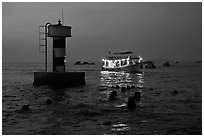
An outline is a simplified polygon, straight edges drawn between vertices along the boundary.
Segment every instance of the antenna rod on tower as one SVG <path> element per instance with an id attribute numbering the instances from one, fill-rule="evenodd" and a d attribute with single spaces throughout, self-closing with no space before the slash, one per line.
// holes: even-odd
<path id="1" fill-rule="evenodd" d="M 64 18 L 63 11 L 63 7 L 62 9 L 62 25 L 64 25 Z"/>

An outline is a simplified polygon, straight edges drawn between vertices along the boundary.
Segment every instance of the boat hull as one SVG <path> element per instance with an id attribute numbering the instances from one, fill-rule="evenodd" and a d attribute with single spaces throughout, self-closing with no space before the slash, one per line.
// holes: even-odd
<path id="1" fill-rule="evenodd" d="M 105 67 L 107 68 L 103 67 L 102 66 L 102 70 L 115 71 L 120 71 L 133 72 L 142 72 L 140 70 L 141 64 L 134 64 L 136 65 L 131 65 L 123 67 L 117 68 L 109 68 Z"/>

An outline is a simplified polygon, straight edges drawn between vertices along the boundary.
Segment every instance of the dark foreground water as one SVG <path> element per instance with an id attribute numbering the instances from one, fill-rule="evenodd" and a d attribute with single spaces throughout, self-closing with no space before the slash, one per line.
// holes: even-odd
<path id="1" fill-rule="evenodd" d="M 163 67 L 159 64 L 156 69 L 144 69 L 142 74 L 119 72 L 100 71 L 100 65 L 88 66 L 81 66 L 67 65 L 69 71 L 86 71 L 86 86 L 71 88 L 65 88 L 46 86 L 36 87 L 32 85 L 33 79 L 33 72 L 38 71 L 43 69 L 43 65 L 37 64 L 3 64 L 2 79 L 2 134 L 89 134 L 140 134 L 160 134 L 164 135 L 169 134 L 202 134 L 202 64 L 194 63 L 182 63 L 176 64 L 172 63 L 171 67 Z M 135 91 L 141 92 L 142 96 L 141 100 L 136 101 L 136 109 L 132 110 L 127 109 L 127 98 L 133 95 Z M 136 87 L 122 93 L 119 89 L 115 88 L 116 85 L 123 86 L 132 85 Z M 118 91 L 117 99 L 112 101 L 108 99 L 110 91 Z M 22 105 L 30 104 L 30 111 L 21 111 Z M 53 103 L 49 105 L 45 103 L 48 98 L 52 99 Z M 179 94 L 173 94 L 173 90 L 177 90 Z M 106 126 L 102 123 L 108 123 Z"/>

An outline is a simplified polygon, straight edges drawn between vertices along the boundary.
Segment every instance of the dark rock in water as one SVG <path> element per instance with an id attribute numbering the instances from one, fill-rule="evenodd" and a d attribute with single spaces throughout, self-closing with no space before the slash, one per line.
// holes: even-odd
<path id="1" fill-rule="evenodd" d="M 134 109 L 136 106 L 135 101 L 133 97 L 129 97 L 128 100 L 128 106 L 127 104 L 128 109 Z"/>
<path id="2" fill-rule="evenodd" d="M 92 62 L 88 64 L 92 65 L 96 65 L 95 64 L 94 62 Z"/>
<path id="3" fill-rule="evenodd" d="M 30 109 L 29 105 L 23 105 L 21 110 L 24 111 L 29 111 Z"/>
<path id="4" fill-rule="evenodd" d="M 48 98 L 47 100 L 46 98 L 46 104 L 50 105 L 51 104 L 53 103 L 52 99 Z"/>
<path id="5" fill-rule="evenodd" d="M 153 88 L 148 89 L 151 90 L 153 90 Z"/>
<path id="6" fill-rule="evenodd" d="M 202 61 L 197 61 L 194 63 L 202 63 Z"/>
<path id="7" fill-rule="evenodd" d="M 165 62 L 164 61 L 163 66 L 168 67 L 170 66 L 170 64 L 167 60 L 167 62 Z"/>
<path id="8" fill-rule="evenodd" d="M 74 65 L 95 65 L 95 63 L 93 62 L 90 63 L 85 61 L 86 62 L 78 61 L 77 62 L 76 61 Z"/>
<path id="9" fill-rule="evenodd" d="M 109 100 L 114 100 L 115 99 L 117 95 L 117 91 L 113 91 L 110 93 Z"/>
<path id="10" fill-rule="evenodd" d="M 82 65 L 88 65 L 89 63 L 85 61 L 85 62 L 82 63 Z"/>
<path id="11" fill-rule="evenodd" d="M 140 99 L 141 97 L 141 93 L 139 92 L 135 92 L 134 95 L 134 99 Z"/>
<path id="12" fill-rule="evenodd" d="M 106 121 L 108 122 L 105 122 L 101 125 L 111 125 L 113 123 L 110 121 Z"/>
<path id="13" fill-rule="evenodd" d="M 117 89 L 120 88 L 117 84 L 116 87 Z"/>
<path id="14" fill-rule="evenodd" d="M 123 86 L 121 89 L 121 92 L 125 92 L 126 90 L 125 86 L 124 88 Z"/>
<path id="15" fill-rule="evenodd" d="M 145 65 L 145 68 L 149 69 L 153 69 L 156 68 L 156 67 L 153 61 L 147 61 L 142 63 L 146 64 Z"/>
<path id="16" fill-rule="evenodd" d="M 76 61 L 74 65 L 81 65 L 83 63 L 81 61 L 77 61 L 77 63 Z"/>
<path id="17" fill-rule="evenodd" d="M 130 90 L 131 87 L 128 85 L 127 86 L 127 90 Z"/>
<path id="18" fill-rule="evenodd" d="M 175 90 L 174 89 L 173 94 L 178 94 L 178 92 L 179 91 Z"/>

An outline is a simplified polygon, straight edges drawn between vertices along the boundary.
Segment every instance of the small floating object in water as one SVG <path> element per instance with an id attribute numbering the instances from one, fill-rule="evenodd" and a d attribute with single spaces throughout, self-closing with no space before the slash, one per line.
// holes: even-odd
<path id="1" fill-rule="evenodd" d="M 105 122 L 101 125 L 111 125 L 113 123 L 110 121 L 106 121 L 108 122 Z"/>
<path id="2" fill-rule="evenodd" d="M 153 90 L 153 88 L 149 88 L 149 90 Z"/>
<path id="3" fill-rule="evenodd" d="M 133 97 L 129 97 L 128 100 L 128 106 L 127 104 L 128 109 L 134 109 L 136 106 L 135 101 Z"/>
<path id="4" fill-rule="evenodd" d="M 46 104 L 50 105 L 51 104 L 53 103 L 52 99 L 48 98 L 47 100 L 46 98 Z"/>
<path id="5" fill-rule="evenodd" d="M 178 92 L 179 91 L 175 90 L 174 89 L 173 94 L 178 94 Z"/>
<path id="6" fill-rule="evenodd" d="M 24 111 L 29 111 L 30 109 L 29 104 L 27 105 L 23 105 L 21 110 Z"/>
<path id="7" fill-rule="evenodd" d="M 134 99 L 138 99 L 137 100 L 141 98 L 141 93 L 139 92 L 135 92 L 134 95 Z"/>
<path id="8" fill-rule="evenodd" d="M 117 95 L 117 91 L 113 91 L 110 93 L 109 100 L 114 100 L 115 99 Z"/>
<path id="9" fill-rule="evenodd" d="M 121 90 L 121 92 L 125 92 L 126 91 L 125 87 L 122 87 Z"/>
<path id="10" fill-rule="evenodd" d="M 128 85 L 127 86 L 127 90 L 130 90 L 131 87 Z"/>

